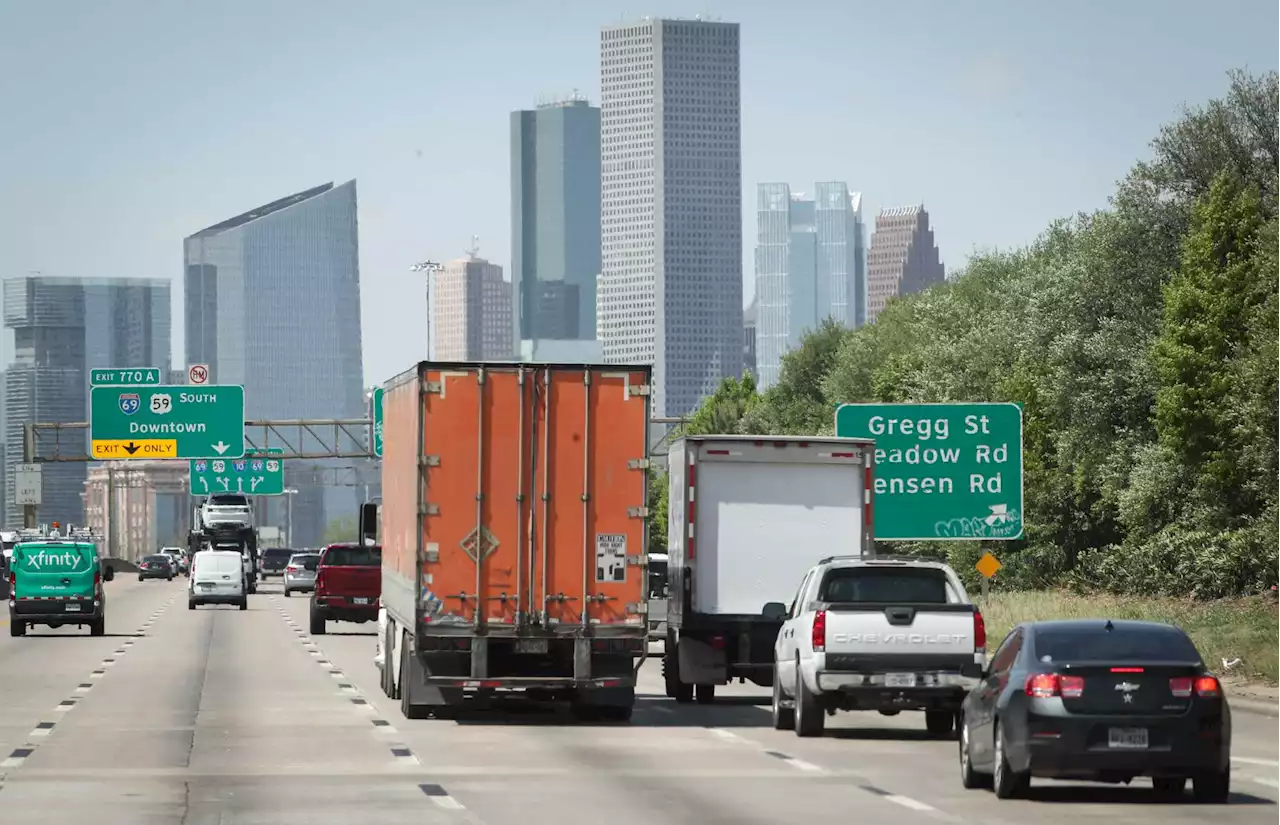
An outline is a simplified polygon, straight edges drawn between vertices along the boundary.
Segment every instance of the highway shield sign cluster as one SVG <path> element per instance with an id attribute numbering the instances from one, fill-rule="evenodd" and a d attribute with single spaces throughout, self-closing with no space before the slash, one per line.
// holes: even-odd
<path id="1" fill-rule="evenodd" d="M 843 404 L 836 410 L 835 435 L 842 437 L 872 438 L 876 443 L 874 467 L 873 509 L 874 537 L 880 541 L 969 540 L 1017 540 L 1023 536 L 1023 442 L 1021 406 L 1011 403 L 867 404 Z"/>
<path id="2" fill-rule="evenodd" d="M 267 451 L 248 449 L 244 457 L 235 459 L 199 459 L 190 461 L 190 490 L 193 495 L 201 496 L 216 493 L 237 493 L 269 496 L 282 495 L 284 491 L 284 474 L 280 448 L 272 448 Z"/>
<path id="3" fill-rule="evenodd" d="M 90 407 L 91 455 L 95 460 L 177 458 L 240 458 L 245 454 L 244 433 L 244 391 L 242 386 L 216 385 L 194 387 L 183 385 L 158 385 L 154 386 L 92 386 Z"/>

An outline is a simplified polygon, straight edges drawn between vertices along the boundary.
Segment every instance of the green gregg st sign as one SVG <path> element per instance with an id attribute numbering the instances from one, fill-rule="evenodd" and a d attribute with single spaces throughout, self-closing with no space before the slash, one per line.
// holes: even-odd
<path id="1" fill-rule="evenodd" d="M 281 448 L 272 448 L 266 451 L 248 448 L 244 457 L 235 459 L 199 459 L 190 461 L 190 490 L 193 495 L 202 496 L 217 493 L 237 493 L 268 496 L 284 495 L 284 474 Z"/>
<path id="2" fill-rule="evenodd" d="M 876 440 L 873 498 L 874 536 L 879 541 L 1016 540 L 1023 536 L 1023 450 L 1021 406 L 1013 403 L 930 403 L 926 404 L 843 404 L 836 410 L 835 435 L 842 437 L 870 438 Z"/>

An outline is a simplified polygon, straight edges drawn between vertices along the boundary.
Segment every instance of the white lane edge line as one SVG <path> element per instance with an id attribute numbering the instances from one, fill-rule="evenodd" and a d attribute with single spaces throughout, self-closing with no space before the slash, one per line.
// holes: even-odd
<path id="1" fill-rule="evenodd" d="M 1280 761 L 1236 756 L 1232 756 L 1230 761 L 1271 767 L 1280 767 Z"/>
<path id="2" fill-rule="evenodd" d="M 467 807 L 452 797 L 430 797 L 431 801 L 435 807 L 442 808 L 446 811 L 465 811 Z"/>
<path id="3" fill-rule="evenodd" d="M 932 806 L 909 797 L 894 794 L 890 794 L 882 798 L 899 805 L 916 811 L 929 812 L 938 810 Z"/>
<path id="4" fill-rule="evenodd" d="M 734 742 L 747 742 L 744 738 L 736 734 L 729 731 L 717 728 L 709 728 L 710 733 L 724 740 Z"/>
<path id="5" fill-rule="evenodd" d="M 1273 788 L 1280 788 L 1280 783 L 1275 780 L 1251 776 L 1244 777 L 1245 778 L 1258 784 Z"/>

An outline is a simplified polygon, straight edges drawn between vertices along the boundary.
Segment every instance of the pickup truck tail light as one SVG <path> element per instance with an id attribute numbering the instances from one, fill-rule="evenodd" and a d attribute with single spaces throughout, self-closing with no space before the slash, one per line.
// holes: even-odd
<path id="1" fill-rule="evenodd" d="M 826 624 L 827 610 L 818 610 L 815 614 L 812 627 L 811 644 L 813 652 L 825 652 Z"/>
<path id="2" fill-rule="evenodd" d="M 324 593 L 325 581 L 324 571 L 323 568 L 319 568 L 316 572 L 314 585 L 316 594 Z"/>
<path id="3" fill-rule="evenodd" d="M 973 631 L 975 650 L 984 653 L 987 645 L 986 635 L 985 620 L 980 610 L 975 607 L 973 617 Z"/>
<path id="4" fill-rule="evenodd" d="M 1084 686 L 1084 677 L 1055 674 L 1034 674 L 1027 677 L 1025 685 L 1025 694 L 1037 698 L 1048 698 L 1056 696 L 1067 698 L 1079 698 L 1082 694 Z"/>
<path id="5" fill-rule="evenodd" d="M 289 565 L 286 569 L 288 573 L 294 573 L 298 572 L 298 567 L 293 565 Z"/>

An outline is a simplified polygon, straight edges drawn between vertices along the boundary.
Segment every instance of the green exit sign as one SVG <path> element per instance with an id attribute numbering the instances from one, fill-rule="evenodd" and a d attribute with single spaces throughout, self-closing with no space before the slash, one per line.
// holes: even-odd
<path id="1" fill-rule="evenodd" d="M 273 447 L 268 451 L 246 449 L 244 457 L 233 459 L 200 459 L 190 461 L 190 493 L 200 496 L 218 493 L 237 493 L 268 496 L 282 495 L 284 491 L 284 479 L 282 449 Z"/>
<path id="2" fill-rule="evenodd" d="M 95 368 L 90 371 L 90 386 L 152 386 L 161 384 L 161 371 L 157 368 Z"/>

